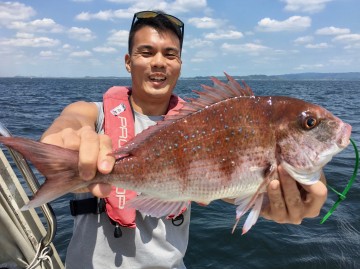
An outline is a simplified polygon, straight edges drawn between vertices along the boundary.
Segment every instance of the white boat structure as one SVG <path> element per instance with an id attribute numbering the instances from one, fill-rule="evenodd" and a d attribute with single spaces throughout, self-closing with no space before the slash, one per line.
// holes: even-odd
<path id="1" fill-rule="evenodd" d="M 24 189 L 26 183 L 31 192 L 35 193 L 39 187 L 38 181 L 24 158 L 18 153 L 10 149 L 9 152 L 13 160 L 14 169 L 18 169 L 22 175 L 23 181 L 20 181 L 13 168 L 0 147 L 0 269 L 16 269 L 20 268 L 33 269 L 63 269 L 64 266 L 52 242 L 56 231 L 56 218 L 49 204 L 41 207 L 42 213 L 47 222 L 46 229 L 38 214 L 34 209 L 26 211 L 21 211 L 20 208 L 29 201 L 28 196 Z M 5 129 L 10 137 L 10 134 L 5 127 L 0 126 L 3 130 Z"/>

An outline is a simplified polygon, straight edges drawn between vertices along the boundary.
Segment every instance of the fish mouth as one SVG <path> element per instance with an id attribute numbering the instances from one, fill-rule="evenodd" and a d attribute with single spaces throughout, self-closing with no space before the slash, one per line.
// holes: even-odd
<path id="1" fill-rule="evenodd" d="M 350 139 L 352 128 L 350 124 L 345 123 L 340 132 L 339 133 L 336 143 L 339 148 L 345 148 L 349 145 L 350 141 Z"/>
<path id="2" fill-rule="evenodd" d="M 344 123 L 344 124 L 339 132 L 335 143 L 327 150 L 323 152 L 318 155 L 316 161 L 316 165 L 324 166 L 325 165 L 329 162 L 331 161 L 332 157 L 341 151 L 345 148 L 350 144 L 350 140 L 351 132 L 352 128 L 351 125 Z"/>

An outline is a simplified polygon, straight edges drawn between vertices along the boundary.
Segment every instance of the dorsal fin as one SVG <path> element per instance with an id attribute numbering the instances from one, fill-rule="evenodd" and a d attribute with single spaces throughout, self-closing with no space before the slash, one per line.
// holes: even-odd
<path id="1" fill-rule="evenodd" d="M 148 137 L 165 126 L 171 124 L 179 119 L 186 117 L 216 103 L 235 97 L 253 97 L 254 95 L 250 87 L 243 81 L 243 86 L 225 72 L 224 73 L 228 80 L 227 83 L 222 82 L 213 76 L 211 79 L 215 85 L 213 87 L 202 85 L 203 91 L 193 91 L 199 96 L 196 98 L 185 98 L 189 101 L 184 103 L 183 107 L 179 109 L 178 113 L 165 116 L 164 120 L 159 122 L 154 126 L 152 126 L 145 130 L 121 148 L 114 152 L 115 156 L 121 156 L 132 155 L 132 151 Z"/>
<path id="2" fill-rule="evenodd" d="M 244 88 L 234 79 L 226 73 L 224 73 L 228 79 L 228 83 L 221 82 L 221 81 L 214 77 L 211 78 L 215 86 L 211 87 L 206 85 L 201 85 L 204 91 L 193 91 L 199 96 L 196 98 L 186 98 L 190 102 L 185 103 L 184 107 L 180 109 L 179 114 L 168 116 L 164 119 L 175 120 L 183 117 L 203 109 L 204 108 L 211 105 L 230 98 L 239 97 L 250 97 L 254 96 L 254 95 L 250 87 L 243 81 Z"/>

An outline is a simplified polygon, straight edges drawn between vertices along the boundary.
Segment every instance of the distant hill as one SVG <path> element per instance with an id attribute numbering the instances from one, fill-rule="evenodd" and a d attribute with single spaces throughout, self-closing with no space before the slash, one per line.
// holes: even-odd
<path id="1" fill-rule="evenodd" d="M 234 77 L 247 80 L 351 80 L 360 80 L 360 72 L 350 72 L 346 73 L 305 73 L 291 74 L 275 75 L 271 76 L 261 75 L 239 76 L 240 77 L 236 76 Z"/>
<path id="2" fill-rule="evenodd" d="M 346 73 L 299 73 L 293 74 L 271 75 L 248 75 L 246 76 L 232 75 L 235 79 L 246 80 L 327 80 L 342 81 L 340 80 L 347 81 L 360 81 L 360 72 L 348 72 Z M 87 79 L 131 79 L 128 77 L 104 76 L 95 76 L 73 77 L 47 77 L 25 76 L 15 76 L 15 78 L 64 78 Z M 209 79 L 210 75 L 208 76 L 185 77 L 181 77 L 182 80 L 192 79 L 199 79 L 203 80 Z M 220 79 L 226 80 L 224 76 L 218 76 L 219 80 Z"/>
<path id="3" fill-rule="evenodd" d="M 294 74 L 272 75 L 255 75 L 239 76 L 233 75 L 234 79 L 251 80 L 330 80 L 339 81 L 337 80 L 360 81 L 360 72 L 348 72 L 346 73 L 300 73 Z M 200 76 L 194 78 L 197 79 L 208 79 L 208 77 Z M 224 77 L 220 77 L 218 78 L 224 79 Z M 188 79 L 194 79 L 193 77 Z"/>

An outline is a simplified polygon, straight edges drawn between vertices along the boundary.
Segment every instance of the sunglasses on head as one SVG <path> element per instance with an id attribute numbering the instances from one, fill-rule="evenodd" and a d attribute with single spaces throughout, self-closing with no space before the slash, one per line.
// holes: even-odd
<path id="1" fill-rule="evenodd" d="M 131 31 L 134 26 L 135 22 L 140 19 L 145 19 L 154 18 L 160 15 L 165 17 L 175 25 L 180 28 L 181 33 L 180 44 L 181 49 L 182 47 L 183 40 L 184 34 L 184 24 L 181 20 L 174 16 L 167 14 L 154 11 L 141 11 L 136 13 L 135 13 L 133 18 L 130 30 Z"/>

